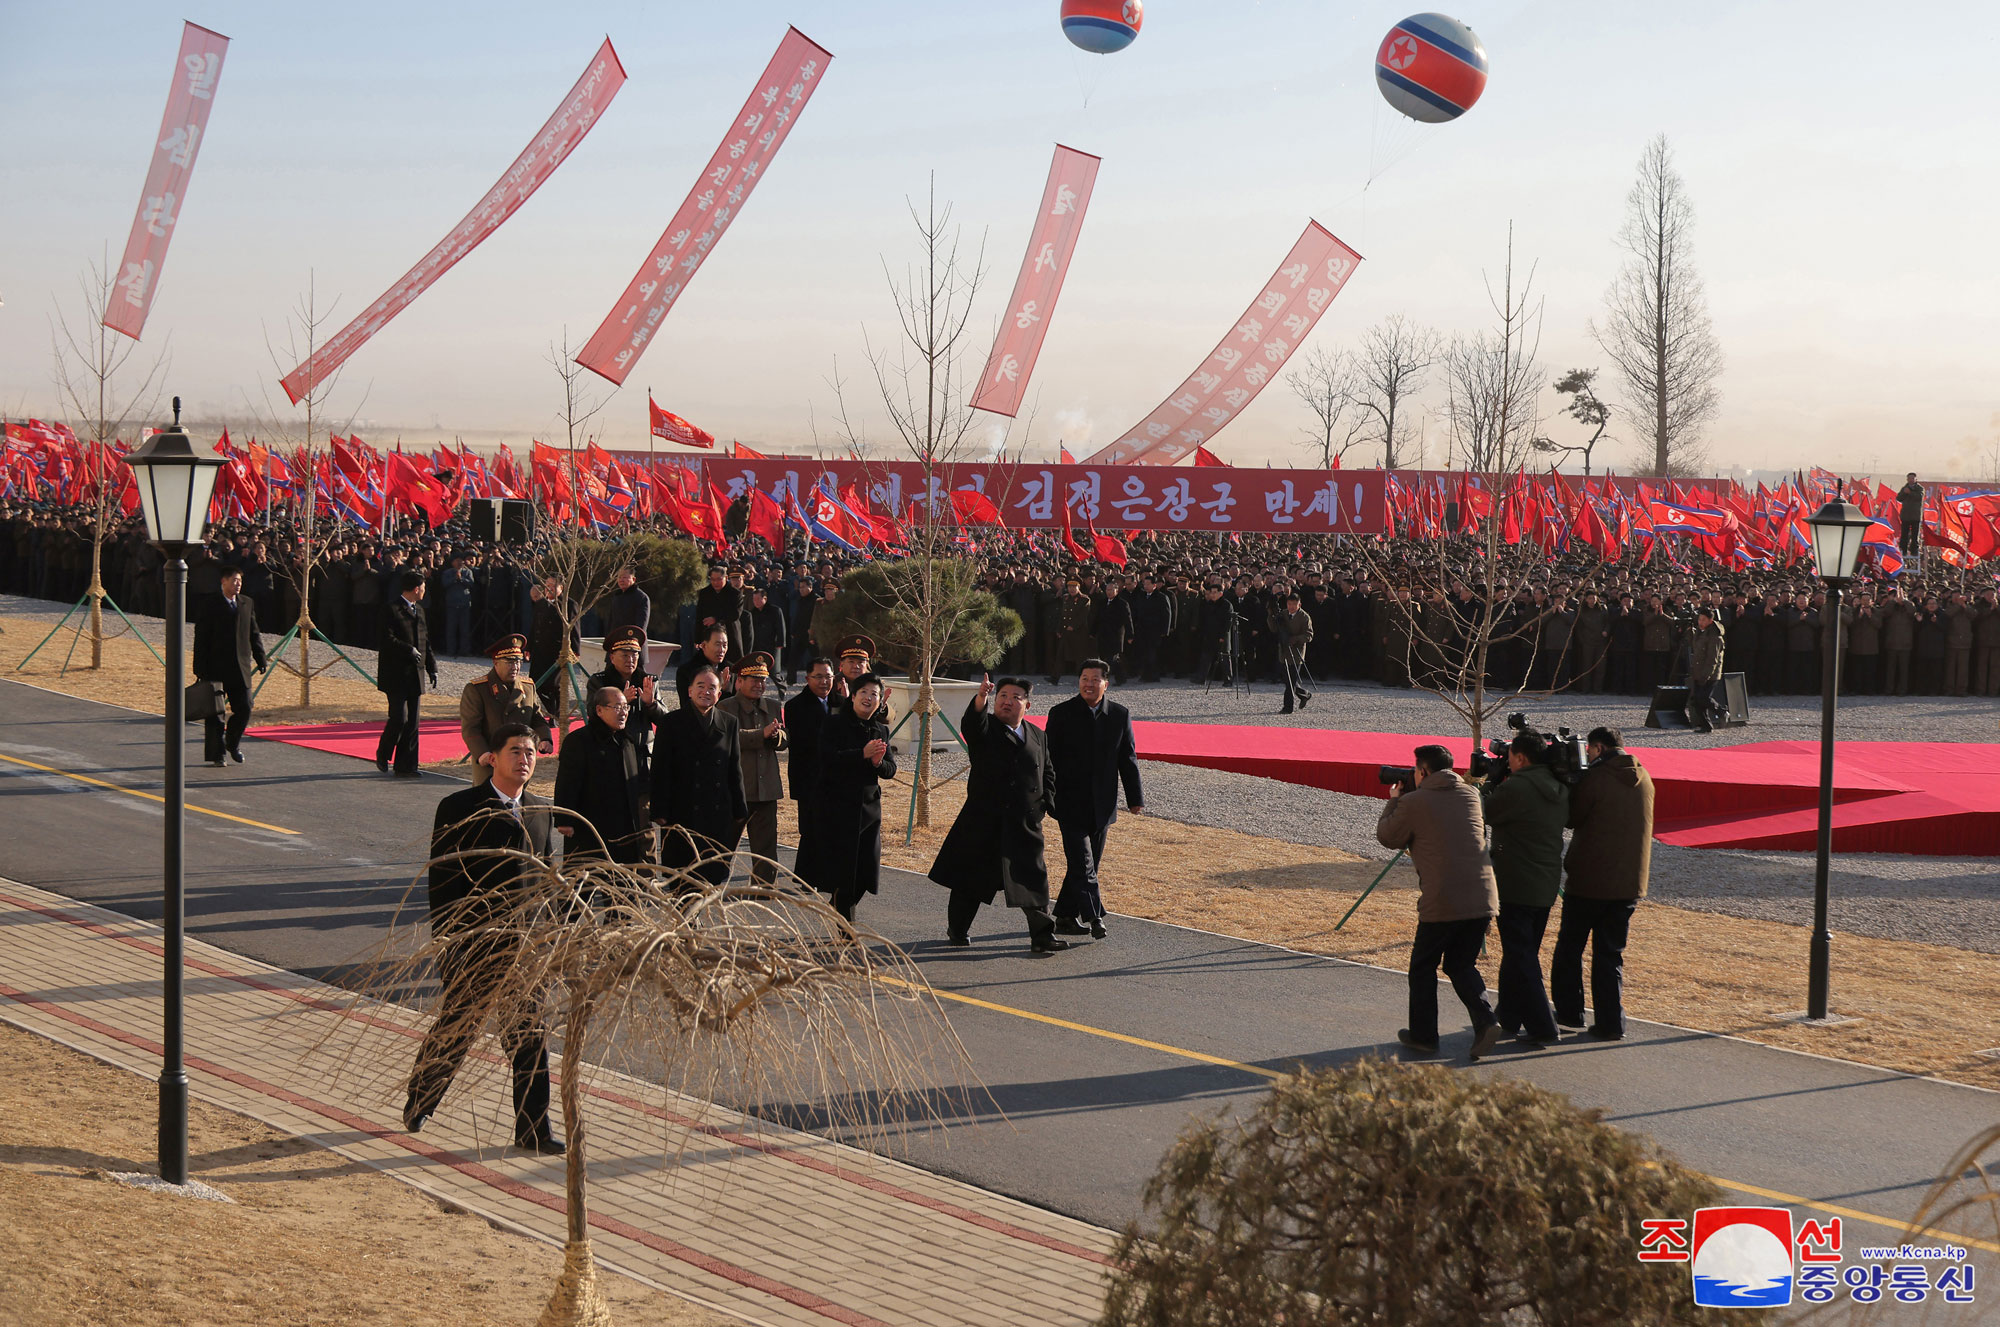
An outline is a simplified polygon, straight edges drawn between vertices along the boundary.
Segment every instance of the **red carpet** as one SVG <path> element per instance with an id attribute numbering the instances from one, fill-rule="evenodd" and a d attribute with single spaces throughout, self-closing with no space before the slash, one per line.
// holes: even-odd
<path id="1" fill-rule="evenodd" d="M 381 720 L 362 723 L 253 727 L 245 731 L 250 736 L 371 761 L 376 757 L 377 743 L 383 728 Z M 419 727 L 419 762 L 425 764 L 463 759 L 467 753 L 456 721 L 448 720 L 422 720 Z"/>
<path id="2" fill-rule="evenodd" d="M 1835 746 L 1833 846 L 1838 851 L 2000 856 L 2000 745 L 1849 742 Z M 1657 839 L 1694 847 L 1812 849 L 1816 843 L 1819 765 L 1817 742 L 1772 742 L 1708 749 L 1630 748 L 1655 779 Z M 1466 739 L 1290 728 L 1144 722 L 1134 722 L 1139 750 L 1149 759 L 1243 773 L 1364 796 L 1386 796 L 1376 773 L 1381 765 L 1408 765 L 1413 746 L 1434 741 L 1450 747 L 1462 760 L 1469 748 Z"/>

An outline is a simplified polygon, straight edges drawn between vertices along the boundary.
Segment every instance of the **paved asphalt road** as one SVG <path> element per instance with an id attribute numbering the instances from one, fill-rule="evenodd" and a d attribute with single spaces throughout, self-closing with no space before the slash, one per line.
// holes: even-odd
<path id="1" fill-rule="evenodd" d="M 1191 1113 L 1245 1104 L 1265 1088 L 1263 1070 L 1390 1051 L 1404 1010 L 1404 976 L 1171 926 L 1113 918 L 1110 940 L 1044 959 L 1029 956 L 1016 913 L 987 909 L 967 951 L 942 946 L 943 892 L 920 878 L 895 872 L 881 897 L 863 903 L 863 920 L 912 949 L 938 988 L 965 998 L 950 1005 L 954 1022 L 1007 1121 L 973 1115 L 908 1145 L 916 1163 L 1107 1226 L 1132 1219 L 1145 1178 Z M 1907 1218 L 1958 1146 L 2000 1117 L 2000 1095 L 1657 1025 L 1638 1024 L 1626 1043 L 1570 1043 L 1548 1053 L 1501 1053 L 1473 1072 L 1522 1075 L 1604 1110 L 1614 1123 L 1652 1134 L 1686 1162 L 1740 1189 L 1735 1201 L 1804 1199 L 1810 1209 L 1847 1211 L 1850 1244 L 1888 1240 L 1890 1229 L 1854 1217 Z M 189 927 L 205 941 L 328 980 L 374 945 L 420 864 L 434 802 L 457 784 L 432 775 L 414 783 L 384 779 L 366 762 L 255 741 L 243 767 L 189 769 L 189 803 L 188 830 Z M 0 803 L 7 827 L 0 874 L 145 918 L 158 918 L 160 803 L 75 778 L 158 795 L 160 735 L 158 718 L 0 681 Z M 1460 1065 L 1468 1035 L 1462 1028 L 1445 1043 Z M 1441 1001 L 1450 1028 L 1455 1004 L 1446 989 Z"/>

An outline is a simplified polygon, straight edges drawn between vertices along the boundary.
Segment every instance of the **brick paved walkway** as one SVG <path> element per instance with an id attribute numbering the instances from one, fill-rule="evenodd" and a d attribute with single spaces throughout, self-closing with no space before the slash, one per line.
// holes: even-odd
<path id="1" fill-rule="evenodd" d="M 872 1154 L 664 1094 L 641 1080 L 594 1073 L 590 1143 L 594 1246 L 605 1265 L 749 1321 L 772 1324 L 1056 1324 L 1089 1322 L 1100 1307 L 1110 1232 Z M 496 1066 L 457 1086 L 420 1137 L 400 1130 L 400 1075 L 412 1053 L 412 1014 L 389 1006 L 352 1009 L 348 993 L 190 939 L 187 943 L 187 1069 L 195 1097 L 313 1141 L 497 1222 L 560 1246 L 564 1233 L 563 1163 L 495 1146 L 507 1087 Z M 153 1080 L 159 1073 L 159 927 L 11 881 L 0 882 L 0 1018 Z"/>

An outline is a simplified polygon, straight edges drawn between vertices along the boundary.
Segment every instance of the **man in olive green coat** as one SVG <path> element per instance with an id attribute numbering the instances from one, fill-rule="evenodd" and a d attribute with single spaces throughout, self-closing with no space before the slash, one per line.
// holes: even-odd
<path id="1" fill-rule="evenodd" d="M 1490 778 L 1482 792 L 1486 823 L 1492 834 L 1491 858 L 1499 896 L 1497 927 L 1501 943 L 1495 1012 L 1500 1029 L 1525 1041 L 1545 1045 L 1559 1039 L 1541 968 L 1541 948 L 1551 910 L 1559 894 L 1562 873 L 1563 835 L 1569 811 L 1569 791 L 1547 765 L 1547 743 L 1537 733 L 1519 733 L 1510 744 L 1505 777 Z"/>
<path id="2" fill-rule="evenodd" d="M 1695 630 L 1690 638 L 1690 665 L 1688 695 L 1685 713 L 1690 726 L 1702 733 L 1711 732 L 1716 687 L 1720 683 L 1726 649 L 1724 631 L 1716 619 L 1712 607 L 1705 605 L 1700 609 Z"/>
<path id="3" fill-rule="evenodd" d="M 526 657 L 526 637 L 516 632 L 502 637 L 487 650 L 493 664 L 489 673 L 464 685 L 460 700 L 461 735 L 471 761 L 475 784 L 490 780 L 493 768 L 481 758 L 495 750 L 494 735 L 510 724 L 528 725 L 535 733 L 538 753 L 546 755 L 553 749 L 551 721 L 532 682 L 519 670 Z"/>

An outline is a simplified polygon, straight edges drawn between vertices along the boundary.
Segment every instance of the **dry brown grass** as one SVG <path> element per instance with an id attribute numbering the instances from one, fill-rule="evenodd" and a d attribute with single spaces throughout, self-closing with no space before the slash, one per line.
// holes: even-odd
<path id="1" fill-rule="evenodd" d="M 90 1177 L 95 1172 L 145 1170 L 155 1152 L 156 1100 L 151 1083 L 23 1031 L 0 1025 L 0 1212 L 0 1324 L 115 1324 L 125 1327 L 204 1327 L 215 1322 L 466 1327 L 535 1323 L 563 1261 L 559 1249 L 500 1230 L 362 1165 L 228 1112 L 193 1102 L 190 1121 L 191 1174 L 236 1199 L 230 1206 L 155 1195 Z M 733 1321 L 607 1272 L 600 1281 L 620 1322 L 710 1327 Z"/>

